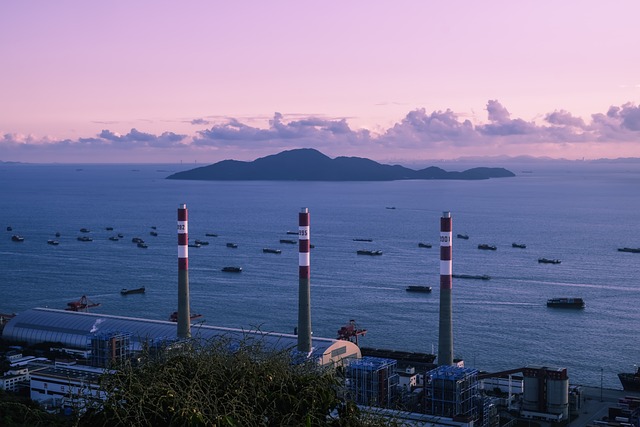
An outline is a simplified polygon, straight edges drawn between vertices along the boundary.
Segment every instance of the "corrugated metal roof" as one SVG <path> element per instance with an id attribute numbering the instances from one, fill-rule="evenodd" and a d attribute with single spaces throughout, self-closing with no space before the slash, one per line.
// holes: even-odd
<path id="1" fill-rule="evenodd" d="M 124 332 L 131 333 L 131 343 L 134 350 L 139 350 L 143 342 L 154 342 L 160 340 L 174 340 L 177 336 L 177 326 L 175 322 L 119 316 L 43 308 L 34 308 L 18 314 L 5 325 L 2 337 L 8 340 L 23 341 L 32 344 L 43 342 L 60 342 L 67 346 L 77 348 L 88 348 L 92 336 L 109 332 Z M 224 337 L 236 340 L 259 339 L 263 345 L 276 349 L 295 349 L 297 345 L 297 335 L 218 327 L 195 323 L 191 327 L 191 337 L 207 340 Z M 313 337 L 312 342 L 312 356 L 322 359 L 322 363 L 327 363 L 329 358 L 340 356 L 360 357 L 360 351 L 356 345 L 348 341 Z"/>

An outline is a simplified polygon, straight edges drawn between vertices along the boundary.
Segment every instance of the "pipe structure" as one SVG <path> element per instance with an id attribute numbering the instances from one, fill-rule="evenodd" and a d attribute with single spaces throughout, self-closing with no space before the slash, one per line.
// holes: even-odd
<path id="1" fill-rule="evenodd" d="M 180 204 L 178 211 L 177 225 L 178 241 L 178 305 L 177 328 L 177 334 L 178 338 L 188 338 L 191 336 L 190 327 L 190 313 L 189 290 L 188 259 L 188 212 L 186 204 Z"/>
<path id="2" fill-rule="evenodd" d="M 440 294 L 439 327 L 438 352 L 437 361 L 439 365 L 453 365 L 453 343 L 452 320 L 452 220 L 450 212 L 444 211 L 440 221 Z"/>
<path id="3" fill-rule="evenodd" d="M 311 327 L 310 288 L 310 225 L 308 208 L 302 208 L 299 215 L 299 297 L 297 339 L 297 351 L 309 353 L 311 349 L 312 334 Z"/>

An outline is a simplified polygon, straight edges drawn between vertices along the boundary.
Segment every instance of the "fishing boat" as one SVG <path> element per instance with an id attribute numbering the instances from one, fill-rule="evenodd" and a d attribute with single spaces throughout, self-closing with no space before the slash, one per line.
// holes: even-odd
<path id="1" fill-rule="evenodd" d="M 209 242 L 208 241 L 200 240 L 196 239 L 195 242 L 196 244 L 203 245 L 209 245 Z"/>
<path id="2" fill-rule="evenodd" d="M 470 237 L 466 234 L 457 234 L 457 236 L 455 237 L 462 239 L 468 240 L 469 238 Z"/>
<path id="3" fill-rule="evenodd" d="M 226 243 L 226 247 L 231 248 L 236 248 L 239 246 L 235 243 Z"/>
<path id="4" fill-rule="evenodd" d="M 418 242 L 418 247 L 423 248 L 431 248 L 432 246 L 431 244 L 425 243 L 420 242 L 419 244 Z"/>
<path id="5" fill-rule="evenodd" d="M 130 289 L 122 288 L 120 292 L 122 295 L 137 294 L 145 293 L 146 290 L 144 286 L 139 288 L 134 289 Z"/>
<path id="6" fill-rule="evenodd" d="M 198 248 L 201 247 L 201 244 L 197 242 L 193 243 L 188 244 L 188 247 Z"/>
<path id="7" fill-rule="evenodd" d="M 223 267 L 222 270 L 224 272 L 232 272 L 237 273 L 242 272 L 242 268 L 237 266 L 225 266 L 227 267 Z"/>
<path id="8" fill-rule="evenodd" d="M 636 253 L 640 253 L 640 248 L 633 248 L 626 247 L 622 248 L 618 248 L 618 251 L 623 252 Z"/>
<path id="9" fill-rule="evenodd" d="M 132 243 L 144 243 L 144 240 L 141 238 L 137 237 L 133 237 L 132 239 Z"/>
<path id="10" fill-rule="evenodd" d="M 110 236 L 108 239 L 112 241 L 119 241 L 119 237 L 115 236 Z"/>
<path id="11" fill-rule="evenodd" d="M 405 290 L 408 292 L 412 292 L 429 293 L 432 291 L 432 287 L 427 286 L 413 285 L 408 285 Z"/>
<path id="12" fill-rule="evenodd" d="M 59 245 L 59 241 L 51 239 L 47 240 L 47 242 L 49 245 Z"/>
<path id="13" fill-rule="evenodd" d="M 205 233 L 205 236 L 212 237 L 218 237 L 218 234 L 212 233 Z"/>
<path id="14" fill-rule="evenodd" d="M 85 233 L 89 233 L 90 231 L 90 230 L 86 228 L 82 228 L 81 227 L 80 232 Z"/>
<path id="15" fill-rule="evenodd" d="M 19 235 L 13 235 L 11 238 L 12 241 L 17 242 L 22 242 L 24 241 L 24 237 Z"/>
<path id="16" fill-rule="evenodd" d="M 280 243 L 287 244 L 295 244 L 299 242 L 297 240 L 285 239 L 280 239 Z"/>
<path id="17" fill-rule="evenodd" d="M 585 301 L 581 298 L 553 298 L 547 300 L 547 307 L 564 308 L 574 308 L 581 309 L 585 307 Z"/>
<path id="18" fill-rule="evenodd" d="M 86 236 L 80 236 L 76 238 L 78 239 L 76 240 L 84 242 L 90 242 L 94 240 L 90 237 Z"/>
<path id="19" fill-rule="evenodd" d="M 155 237 L 159 236 L 158 235 L 157 231 L 152 231 L 154 230 L 150 231 L 150 235 Z"/>
<path id="20" fill-rule="evenodd" d="M 381 255 L 384 253 L 380 250 L 357 250 L 357 254 L 360 255 L 365 255 L 376 256 Z"/>
<path id="21" fill-rule="evenodd" d="M 300 233 L 297 231 L 286 231 L 286 234 L 289 235 L 297 235 Z"/>
<path id="22" fill-rule="evenodd" d="M 491 277 L 488 275 L 480 275 L 460 274 L 452 274 L 453 279 L 454 278 L 471 279 L 485 280 L 489 280 Z"/>
<path id="23" fill-rule="evenodd" d="M 281 252 L 281 250 L 279 249 L 267 248 L 263 248 L 263 253 L 267 253 L 280 254 Z"/>
<path id="24" fill-rule="evenodd" d="M 561 262 L 561 260 L 557 259 L 539 258 L 538 261 L 540 263 L 556 264 L 560 264 Z"/>
<path id="25" fill-rule="evenodd" d="M 515 248 L 524 248 L 522 249 L 526 248 L 526 244 L 517 243 L 513 242 L 515 243 L 512 243 L 512 247 Z"/>
<path id="26" fill-rule="evenodd" d="M 137 242 L 137 247 L 142 248 L 148 248 L 148 245 L 147 244 L 143 242 L 139 242 L 138 244 Z"/>
<path id="27" fill-rule="evenodd" d="M 176 322 L 178 321 L 178 313 L 179 312 L 175 311 L 169 316 L 169 321 Z M 192 313 L 194 314 L 190 314 L 190 320 L 193 320 L 199 318 L 203 316 L 202 314 L 198 314 Z"/>
<path id="28" fill-rule="evenodd" d="M 623 372 L 617 374 L 622 386 L 625 391 L 640 391 L 640 367 L 636 367 L 636 372 Z"/>
<path id="29" fill-rule="evenodd" d="M 497 248 L 496 246 L 487 244 L 479 244 L 478 247 L 478 249 L 487 250 L 494 250 L 494 252 Z"/>

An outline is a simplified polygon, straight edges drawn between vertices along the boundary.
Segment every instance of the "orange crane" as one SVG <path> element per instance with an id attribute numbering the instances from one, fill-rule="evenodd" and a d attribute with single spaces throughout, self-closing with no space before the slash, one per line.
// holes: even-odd
<path id="1" fill-rule="evenodd" d="M 342 327 L 338 331 L 338 339 L 345 340 L 353 342 L 358 346 L 358 336 L 360 335 L 364 336 L 368 330 L 359 328 L 356 324 L 355 320 L 351 319 L 348 324 Z"/>
<path id="2" fill-rule="evenodd" d="M 80 299 L 76 301 L 68 302 L 67 305 L 68 307 L 64 310 L 70 311 L 74 311 L 78 312 L 81 311 L 86 312 L 88 308 L 96 307 L 102 305 L 99 303 L 95 303 L 89 300 L 85 294 Z"/>

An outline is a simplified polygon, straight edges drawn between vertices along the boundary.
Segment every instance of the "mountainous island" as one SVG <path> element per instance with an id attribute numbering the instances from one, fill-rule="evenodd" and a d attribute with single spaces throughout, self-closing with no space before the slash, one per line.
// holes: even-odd
<path id="1" fill-rule="evenodd" d="M 369 159 L 357 157 L 337 157 L 333 159 L 314 149 L 294 149 L 263 157 L 250 162 L 231 160 L 220 161 L 214 164 L 172 174 L 166 179 L 197 180 L 270 180 L 327 181 L 374 181 L 450 179 L 461 180 L 477 180 L 493 178 L 514 177 L 515 173 L 503 168 L 478 167 L 459 172 L 449 172 L 434 166 L 419 170 L 415 170 L 398 165 L 389 165 L 381 164 Z"/>

